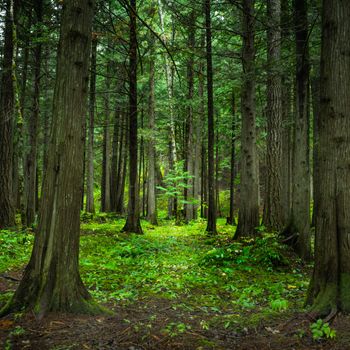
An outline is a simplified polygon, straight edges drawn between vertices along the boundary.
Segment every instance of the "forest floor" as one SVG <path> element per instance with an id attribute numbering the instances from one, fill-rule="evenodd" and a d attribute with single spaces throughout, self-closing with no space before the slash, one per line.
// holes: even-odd
<path id="1" fill-rule="evenodd" d="M 114 316 L 75 316 L 63 314 L 52 314 L 42 320 L 37 320 L 34 314 L 14 314 L 0 320 L 0 349 L 24 349 L 47 350 L 90 349 L 103 350 L 192 349 L 196 350 L 213 349 L 350 349 L 350 317 L 339 315 L 329 325 L 312 326 L 322 331 L 312 333 L 311 325 L 316 321 L 309 318 L 303 307 L 311 266 L 305 266 L 285 247 L 281 246 L 273 235 L 264 235 L 260 238 L 233 243 L 231 239 L 234 229 L 219 219 L 218 226 L 220 234 L 212 239 L 204 234 L 205 222 L 197 222 L 189 225 L 177 226 L 164 220 L 159 227 L 154 227 L 143 221 L 144 236 L 127 236 L 119 232 L 124 222 L 104 215 L 93 220 L 83 217 L 81 244 L 81 275 L 92 296 L 114 312 Z M 10 298 L 17 284 L 30 253 L 33 237 L 30 231 L 13 232 L 0 230 L 0 308 Z M 334 339 L 326 339 L 327 329 L 336 332 Z"/>

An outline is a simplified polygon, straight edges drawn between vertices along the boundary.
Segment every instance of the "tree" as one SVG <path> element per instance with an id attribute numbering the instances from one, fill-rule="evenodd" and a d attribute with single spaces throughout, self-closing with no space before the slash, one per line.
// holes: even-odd
<path id="1" fill-rule="evenodd" d="M 320 95 L 320 104 L 318 128 L 318 158 L 316 170 L 316 175 L 318 179 L 315 191 L 316 210 L 315 217 L 315 262 L 313 274 L 309 290 L 307 303 L 311 305 L 314 312 L 320 315 L 326 315 L 330 312 L 342 311 L 343 312 L 350 313 L 350 268 L 349 264 L 350 254 L 349 240 L 350 222 L 349 208 L 350 188 L 350 134 L 350 43 L 347 36 L 350 31 L 350 2 L 346 1 L 329 0 L 323 2 Z"/>
<path id="2" fill-rule="evenodd" d="M 233 91 L 232 96 L 232 127 L 231 144 L 231 148 L 230 171 L 230 200 L 229 215 L 227 219 L 227 223 L 231 225 L 235 225 L 234 208 L 234 199 L 235 193 L 234 189 L 235 183 L 235 173 L 236 153 L 236 149 L 235 145 L 236 141 L 236 109 L 235 94 Z"/>
<path id="3" fill-rule="evenodd" d="M 32 111 L 29 119 L 27 123 L 28 124 L 28 128 L 29 150 L 25 157 L 24 177 L 25 191 L 25 214 L 24 216 L 25 220 L 24 224 L 28 226 L 32 225 L 34 223 L 37 205 L 36 201 L 37 193 L 36 189 L 37 187 L 37 160 L 38 138 L 38 128 L 40 109 L 40 89 L 41 71 L 42 45 L 40 39 L 34 48 L 34 58 L 35 62 L 34 75 L 34 89 Z M 43 5 L 42 0 L 35 1 L 34 10 L 36 17 L 36 25 L 39 30 L 38 37 L 40 38 L 40 26 L 42 25 L 43 15 Z"/>
<path id="4" fill-rule="evenodd" d="M 86 211 L 91 213 L 95 213 L 94 196 L 94 140 L 95 118 L 96 92 L 96 65 L 97 43 L 97 38 L 95 34 L 92 39 L 91 58 L 89 97 L 89 122 L 88 133 L 87 156 L 87 180 Z"/>
<path id="5" fill-rule="evenodd" d="M 267 32 L 268 44 L 267 63 L 268 67 L 267 86 L 267 151 L 266 156 L 267 178 L 266 193 L 263 222 L 266 227 L 269 231 L 279 231 L 283 229 L 284 222 L 282 206 L 281 170 L 282 168 L 282 98 L 281 76 L 280 72 L 281 40 L 280 19 L 281 21 L 281 5 L 280 0 L 268 0 L 267 5 L 267 12 L 269 24 Z"/>
<path id="6" fill-rule="evenodd" d="M 148 128 L 150 133 L 147 145 L 148 163 L 148 170 L 147 193 L 147 218 L 151 224 L 156 225 L 158 224 L 157 219 L 156 192 L 156 178 L 155 174 L 156 164 L 155 136 L 155 92 L 155 75 L 154 52 L 154 39 L 153 36 L 150 40 L 151 49 L 149 67 L 149 95 Z"/>
<path id="7" fill-rule="evenodd" d="M 309 71 L 308 32 L 307 7 L 307 0 L 294 0 L 294 7 L 295 34 L 296 50 L 296 97 L 294 131 L 292 178 L 292 206 L 288 225 L 283 232 L 287 240 L 304 260 L 310 260 L 311 256 L 310 231 L 310 180 L 309 157 Z"/>
<path id="8" fill-rule="evenodd" d="M 206 231 L 210 234 L 216 234 L 216 207 L 215 192 L 214 169 L 214 142 L 215 144 L 214 135 L 214 112 L 213 89 L 213 78 L 212 55 L 212 45 L 211 22 L 211 0 L 206 0 L 205 5 L 206 31 L 206 48 L 207 70 L 207 93 L 208 99 L 207 104 L 208 112 L 208 188 L 209 192 L 208 209 L 208 221 Z"/>
<path id="9" fill-rule="evenodd" d="M 195 196 L 195 192 L 194 163 L 195 150 L 194 135 L 194 117 L 193 108 L 194 86 L 194 59 L 195 37 L 195 27 L 196 15 L 194 10 L 192 10 L 189 16 L 188 33 L 188 46 L 191 51 L 190 51 L 187 63 L 187 79 L 188 91 L 187 96 L 188 102 L 188 106 L 185 137 L 186 137 L 185 144 L 185 148 L 186 152 L 185 157 L 185 169 L 188 173 L 190 175 L 185 188 L 185 219 L 187 223 L 195 218 L 195 208 L 192 202 Z"/>
<path id="10" fill-rule="evenodd" d="M 0 228 L 10 227 L 15 225 L 15 210 L 13 200 L 12 182 L 13 168 L 13 127 L 15 113 L 14 104 L 14 76 L 13 65 L 15 47 L 14 42 L 15 31 L 14 22 L 14 7 L 13 0 L 6 0 L 6 11 L 4 37 L 3 56 L 3 67 L 1 83 L 0 100 L 0 193 Z"/>
<path id="11" fill-rule="evenodd" d="M 89 57 L 91 42 L 91 34 L 94 2 L 82 0 L 68 0 L 64 2 L 62 11 L 55 88 L 52 113 L 53 117 L 45 178 L 44 177 L 42 204 L 40 208 L 38 228 L 30 261 L 26 268 L 22 279 L 12 299 L 2 311 L 2 314 L 12 311 L 18 311 L 24 308 L 32 310 L 40 316 L 44 316 L 48 311 L 58 311 L 96 313 L 101 311 L 100 307 L 92 303 L 91 297 L 83 284 L 79 274 L 78 258 L 79 254 L 80 219 L 80 210 L 82 187 L 84 142 L 85 137 L 84 130 L 87 102 Z"/>
<path id="12" fill-rule="evenodd" d="M 243 9 L 242 32 L 243 42 L 242 53 L 243 77 L 241 96 L 241 112 L 242 118 L 241 141 L 241 177 L 240 204 L 236 237 L 253 235 L 257 226 L 259 225 L 259 193 L 258 166 L 256 145 L 255 84 L 255 71 L 254 67 L 255 55 L 255 47 L 254 43 L 255 33 L 254 0 L 242 0 Z"/>
<path id="13" fill-rule="evenodd" d="M 137 35 L 136 18 L 137 20 L 136 0 L 130 0 L 129 14 L 130 20 L 129 66 L 129 197 L 127 219 L 122 231 L 133 233 L 142 234 L 142 229 L 140 224 L 138 184 L 138 135 L 137 106 Z"/>

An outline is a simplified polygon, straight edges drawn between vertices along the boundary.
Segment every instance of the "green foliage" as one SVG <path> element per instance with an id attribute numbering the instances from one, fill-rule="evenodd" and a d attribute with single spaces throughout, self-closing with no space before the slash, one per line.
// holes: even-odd
<path id="1" fill-rule="evenodd" d="M 319 340 L 323 338 L 332 339 L 336 338 L 336 331 L 329 326 L 329 323 L 324 322 L 322 319 L 318 319 L 318 320 L 310 325 L 310 329 L 314 340 Z"/>
<path id="2" fill-rule="evenodd" d="M 270 303 L 271 309 L 275 311 L 284 311 L 288 309 L 288 301 L 284 299 L 275 299 L 277 300 L 272 300 Z"/>
<path id="3" fill-rule="evenodd" d="M 18 231 L 0 230 L 0 272 L 3 272 L 11 268 L 21 266 L 27 261 L 29 253 L 30 253 L 34 237 L 32 231 L 28 230 Z"/>
<path id="4" fill-rule="evenodd" d="M 245 239 L 240 242 L 236 242 L 222 246 L 215 247 L 204 256 L 203 263 L 207 265 L 222 266 L 226 266 L 234 264 L 243 265 L 256 265 L 263 266 L 270 269 L 283 266 L 287 266 L 289 262 L 286 252 L 288 251 L 288 247 L 280 243 L 275 235 L 270 234 L 266 234 L 261 237 Z"/>
<path id="5" fill-rule="evenodd" d="M 214 238 L 208 239 L 204 232 L 206 223 L 203 219 L 184 226 L 176 226 L 174 222 L 163 220 L 160 227 L 154 227 L 143 221 L 144 235 L 125 235 L 121 231 L 125 220 L 110 219 L 106 222 L 100 223 L 100 217 L 82 224 L 80 259 L 80 269 L 82 278 L 92 295 L 97 301 L 120 306 L 149 298 L 160 298 L 172 301 L 172 308 L 178 312 L 200 310 L 203 316 L 197 320 L 199 327 L 204 330 L 215 327 L 235 327 L 242 322 L 241 313 L 253 309 L 258 311 L 244 318 L 245 323 L 251 322 L 253 317 L 262 317 L 288 309 L 302 306 L 308 278 L 295 269 L 291 271 L 287 270 L 269 269 L 270 262 L 266 266 L 256 261 L 264 261 L 258 253 L 266 250 L 270 238 L 262 237 L 255 240 L 232 243 L 229 238 L 233 235 L 234 228 L 225 224 L 225 219 L 218 219 L 218 229 L 221 234 Z M 1 259 L 7 255 L 3 271 L 10 268 L 22 268 L 28 260 L 33 236 L 30 232 L 2 232 L 1 239 L 6 241 L 7 247 L 16 253 L 15 258 L 8 257 L 9 253 L 3 249 L 4 245 L 0 245 Z M 182 326 L 180 321 L 166 327 L 169 336 L 179 335 L 190 328 Z M 1 295 L 0 303 L 6 302 L 11 293 Z"/>

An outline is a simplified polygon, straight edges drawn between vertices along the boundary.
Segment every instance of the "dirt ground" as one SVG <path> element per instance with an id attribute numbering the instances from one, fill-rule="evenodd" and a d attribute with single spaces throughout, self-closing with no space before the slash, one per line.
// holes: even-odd
<path id="1" fill-rule="evenodd" d="M 221 327 L 200 327 L 197 319 L 214 316 L 191 310 L 187 311 L 174 308 L 171 301 L 162 299 L 149 298 L 130 305 L 123 305 L 113 308 L 115 315 L 106 317 L 75 316 L 64 314 L 51 314 L 43 320 L 37 320 L 34 314 L 29 314 L 20 316 L 11 315 L 0 320 L 0 343 L 1 349 L 8 350 L 12 349 L 53 350 L 90 350 L 146 350 L 177 349 L 190 350 L 219 349 L 255 350 L 274 349 L 336 349 L 343 350 L 350 349 L 350 316 L 337 315 L 330 326 L 337 331 L 336 340 L 313 342 L 309 328 L 311 320 L 304 314 L 282 314 L 278 319 L 267 319 L 254 326 L 234 329 L 232 327 L 225 329 Z M 0 278 L 0 291 L 13 289 L 17 285 L 15 281 Z M 163 327 L 170 325 L 187 324 L 186 329 L 181 328 L 168 329 Z"/>
<path id="2" fill-rule="evenodd" d="M 334 349 L 345 350 L 350 349 L 350 316 L 338 314 L 331 322 L 331 327 L 336 330 L 336 338 L 332 340 L 313 341 L 309 326 L 314 321 L 305 313 L 281 313 L 275 317 L 260 318 L 254 325 L 246 320 L 258 311 L 251 310 L 249 314 L 243 312 L 240 316 L 242 322 L 226 328 L 219 324 L 211 323 L 216 316 L 221 319 L 225 314 L 225 310 L 211 310 L 203 305 L 203 308 L 179 308 L 179 300 L 171 300 L 153 296 L 129 304 L 121 303 L 116 306 L 105 305 L 114 311 L 114 316 L 94 316 L 59 314 L 51 314 L 42 320 L 38 320 L 33 313 L 22 315 L 10 315 L 0 320 L 0 349 L 9 350 L 85 350 L 160 350 L 164 349 L 179 350 L 231 349 L 244 350 L 263 350 L 268 349 L 281 350 Z M 0 296 L 9 291 L 14 291 L 21 277 L 22 270 L 12 271 L 10 276 L 0 274 Z"/>

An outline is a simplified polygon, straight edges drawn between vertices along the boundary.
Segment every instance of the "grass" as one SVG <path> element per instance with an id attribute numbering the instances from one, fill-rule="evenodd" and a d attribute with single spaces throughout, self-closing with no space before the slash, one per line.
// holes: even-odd
<path id="1" fill-rule="evenodd" d="M 257 322 L 262 318 L 288 311 L 301 309 L 307 285 L 307 276 L 301 271 L 297 261 L 287 248 L 280 246 L 272 235 L 268 235 L 259 241 L 243 241 L 239 243 L 232 243 L 234 228 L 226 225 L 223 219 L 218 220 L 218 229 L 220 235 L 209 239 L 204 232 L 207 223 L 200 221 L 182 226 L 176 226 L 170 221 L 162 220 L 160 227 L 154 227 L 146 222 L 142 223 L 145 235 L 126 235 L 120 232 L 124 220 L 106 217 L 95 221 L 91 218 L 85 218 L 82 227 L 80 259 L 81 273 L 84 282 L 95 299 L 110 306 L 129 305 L 138 301 L 145 301 L 159 298 L 168 300 L 172 307 L 194 313 L 198 311 L 208 316 L 205 320 L 200 320 L 203 330 L 214 325 L 226 328 L 242 322 Z M 20 232 L 0 231 L 0 273 L 22 268 L 29 258 L 33 236 L 30 232 Z"/>

